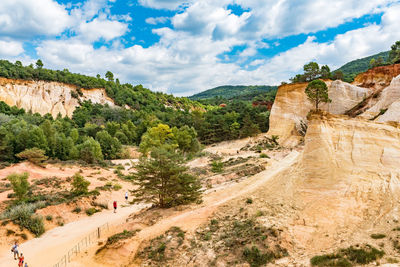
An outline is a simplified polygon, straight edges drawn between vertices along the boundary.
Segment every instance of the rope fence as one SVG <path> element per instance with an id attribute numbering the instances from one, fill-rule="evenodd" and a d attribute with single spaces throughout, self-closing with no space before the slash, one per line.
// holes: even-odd
<path id="1" fill-rule="evenodd" d="M 75 258 L 79 253 L 83 252 L 90 247 L 91 244 L 95 243 L 101 238 L 103 234 L 109 231 L 109 223 L 105 223 L 105 224 L 99 227 L 94 231 L 89 234 L 84 238 L 80 241 L 73 247 L 61 258 L 59 262 L 53 265 L 53 267 L 65 267 L 70 263 L 74 256 Z"/>

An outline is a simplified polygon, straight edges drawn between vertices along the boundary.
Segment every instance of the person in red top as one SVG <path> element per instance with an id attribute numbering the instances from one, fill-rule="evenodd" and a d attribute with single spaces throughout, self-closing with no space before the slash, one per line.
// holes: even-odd
<path id="1" fill-rule="evenodd" d="M 113 204 L 114 209 L 114 213 L 116 213 L 117 207 L 117 201 L 114 201 Z"/>
<path id="2" fill-rule="evenodd" d="M 24 257 L 22 252 L 19 258 L 19 261 L 18 266 L 21 267 L 22 267 L 24 262 Z"/>

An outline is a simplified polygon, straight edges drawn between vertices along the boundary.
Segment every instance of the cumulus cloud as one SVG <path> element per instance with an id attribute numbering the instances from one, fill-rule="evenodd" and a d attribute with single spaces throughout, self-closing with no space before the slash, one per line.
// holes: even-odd
<path id="1" fill-rule="evenodd" d="M 22 43 L 15 41 L 10 41 L 0 40 L 0 57 L 7 58 L 14 57 L 19 55 L 24 52 L 23 46 Z"/>
<path id="2" fill-rule="evenodd" d="M 94 41 L 98 40 L 102 38 L 107 41 L 109 41 L 117 37 L 119 37 L 125 34 L 128 28 L 128 25 L 124 23 L 118 21 L 114 21 L 103 18 L 103 19 L 96 18 L 89 22 L 83 22 L 79 25 L 78 29 L 78 33 L 84 38 L 90 41 Z"/>
<path id="3" fill-rule="evenodd" d="M 30 38 L 37 35 L 56 35 L 61 33 L 68 27 L 70 20 L 68 13 L 63 6 L 52 0 L 0 0 L 0 35 L 18 38 Z"/>
<path id="4" fill-rule="evenodd" d="M 167 22 L 170 19 L 167 17 L 150 17 L 146 19 L 145 22 L 149 24 L 155 25 L 159 24 L 163 24 Z"/>
<path id="5" fill-rule="evenodd" d="M 185 0 L 187 1 L 181 0 L 139 0 L 139 3 L 144 6 L 153 8 L 158 9 L 164 9 L 175 10 L 179 8 L 180 7 L 186 6 L 195 1 L 193 0 Z"/>

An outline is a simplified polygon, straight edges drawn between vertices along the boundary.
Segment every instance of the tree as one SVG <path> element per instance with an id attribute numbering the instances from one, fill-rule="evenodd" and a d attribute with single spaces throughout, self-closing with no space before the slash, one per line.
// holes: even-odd
<path id="1" fill-rule="evenodd" d="M 344 75 L 342 71 L 339 70 L 335 71 L 332 75 L 332 79 L 335 80 L 342 80 L 344 79 Z"/>
<path id="2" fill-rule="evenodd" d="M 389 54 L 389 60 L 392 64 L 399 63 L 400 63 L 400 41 L 397 41 L 391 46 L 391 50 Z"/>
<path id="3" fill-rule="evenodd" d="M 320 75 L 320 71 L 318 63 L 314 62 L 311 62 L 303 66 L 305 79 L 307 81 L 312 81 L 319 77 Z"/>
<path id="4" fill-rule="evenodd" d="M 113 81 L 114 80 L 114 76 L 112 72 L 111 71 L 107 71 L 105 75 L 105 76 L 108 80 L 109 81 Z"/>
<path id="5" fill-rule="evenodd" d="M 15 155 L 19 158 L 22 159 L 26 159 L 30 162 L 36 165 L 43 167 L 43 162 L 49 157 L 45 156 L 45 151 L 41 149 L 35 147 L 33 148 L 27 149 Z"/>
<path id="6" fill-rule="evenodd" d="M 258 125 L 253 123 L 251 119 L 249 114 L 246 114 L 243 119 L 243 125 L 240 131 L 240 137 L 242 138 L 252 136 L 254 136 L 260 133 L 260 131 Z"/>
<path id="7" fill-rule="evenodd" d="M 23 200 L 28 192 L 30 187 L 28 180 L 29 175 L 26 171 L 25 173 L 19 174 L 16 173 L 8 175 L 7 178 L 10 182 L 14 192 L 18 200 Z"/>
<path id="8" fill-rule="evenodd" d="M 78 146 L 78 147 L 80 158 L 84 161 L 88 163 L 93 163 L 104 160 L 103 159 L 103 157 L 101 147 L 99 143 L 91 137 L 90 137 L 86 139 L 87 140 Z"/>
<path id="9" fill-rule="evenodd" d="M 168 125 L 164 124 L 159 124 L 155 127 L 153 127 L 148 130 L 142 137 L 139 150 L 144 154 L 147 154 L 151 149 L 155 147 L 159 147 L 168 143 L 171 145 L 174 136 L 173 135 L 172 130 Z"/>
<path id="10" fill-rule="evenodd" d="M 330 69 L 328 65 L 325 65 L 321 67 L 321 69 L 320 74 L 322 79 L 327 79 L 331 78 L 331 74 Z"/>
<path id="11" fill-rule="evenodd" d="M 315 102 L 316 111 L 317 109 L 318 111 L 318 106 L 320 102 L 324 102 L 326 103 L 331 102 L 331 99 L 329 99 L 328 94 L 328 90 L 327 86 L 325 82 L 321 80 L 315 80 L 311 82 L 310 82 L 305 90 L 305 92 L 308 97 L 310 101 Z"/>
<path id="12" fill-rule="evenodd" d="M 42 59 L 38 59 L 36 62 L 36 68 L 38 69 L 42 69 L 44 65 L 42 61 L 40 60 Z"/>
<path id="13" fill-rule="evenodd" d="M 200 149 L 200 145 L 197 139 L 197 133 L 193 127 L 190 127 L 186 125 L 180 128 L 174 127 L 172 130 L 174 139 L 178 145 L 179 151 L 180 149 L 183 153 L 192 152 L 196 152 Z"/>
<path id="14" fill-rule="evenodd" d="M 117 154 L 120 152 L 122 147 L 121 144 L 117 138 L 113 137 L 105 130 L 101 131 L 96 134 L 96 139 L 99 143 L 101 147 L 101 150 L 103 154 L 105 159 L 113 159 L 117 158 Z"/>
<path id="15" fill-rule="evenodd" d="M 83 195 L 88 193 L 88 187 L 90 184 L 90 182 L 84 179 L 84 177 L 78 173 L 75 173 L 74 177 L 73 175 L 72 188 L 72 192 L 76 195 Z"/>
<path id="16" fill-rule="evenodd" d="M 153 203 L 157 206 L 164 208 L 194 202 L 200 198 L 200 183 L 195 177 L 187 173 L 188 168 L 184 166 L 182 158 L 175 150 L 168 146 L 164 145 L 153 149 L 150 154 L 150 158 L 143 156 L 136 166 L 137 173 L 133 173 L 133 183 L 139 187 L 132 191 L 136 202 L 148 201 Z"/>

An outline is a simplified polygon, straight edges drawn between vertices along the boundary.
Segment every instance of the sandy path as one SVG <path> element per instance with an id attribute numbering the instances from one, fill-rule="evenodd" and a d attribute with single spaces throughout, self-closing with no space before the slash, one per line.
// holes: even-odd
<path id="1" fill-rule="evenodd" d="M 115 215 L 111 209 L 80 220 L 66 224 L 62 227 L 58 227 L 46 232 L 43 236 L 27 241 L 20 246 L 20 250 L 24 255 L 26 260 L 30 267 L 51 267 L 56 263 L 73 247 L 81 240 L 99 227 L 107 223 L 111 226 L 121 223 L 131 214 L 139 211 L 147 205 L 132 205 L 127 207 L 119 208 L 117 213 Z M 5 267 L 17 266 L 17 262 L 13 260 L 11 253 L 9 250 L 0 254 L 0 266 Z"/>
<path id="2" fill-rule="evenodd" d="M 300 153 L 296 151 L 293 151 L 280 161 L 273 164 L 266 170 L 238 184 L 235 184 L 220 191 L 213 192 L 203 197 L 204 202 L 202 206 L 162 220 L 154 225 L 141 230 L 132 241 L 125 245 L 125 249 L 118 251 L 112 251 L 112 255 L 107 255 L 112 257 L 111 261 L 115 260 L 112 265 L 106 258 L 106 262 L 102 263 L 98 261 L 94 262 L 91 257 L 86 257 L 75 261 L 72 266 L 76 267 L 91 266 L 103 267 L 108 266 L 126 266 L 120 261 L 123 258 L 128 261 L 126 252 L 129 251 L 132 258 L 135 255 L 142 241 L 154 238 L 162 234 L 170 228 L 174 226 L 180 227 L 185 231 L 190 231 L 194 230 L 207 221 L 212 214 L 222 205 L 236 198 L 247 195 L 261 186 L 266 182 L 276 175 L 290 167 L 298 161 Z M 119 253 L 125 253 L 120 256 Z M 131 265 L 128 266 L 135 266 L 135 264 Z"/>

